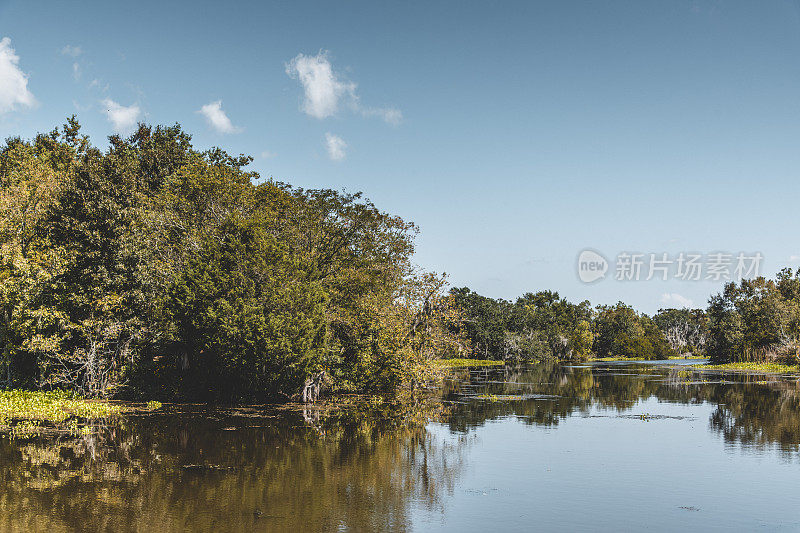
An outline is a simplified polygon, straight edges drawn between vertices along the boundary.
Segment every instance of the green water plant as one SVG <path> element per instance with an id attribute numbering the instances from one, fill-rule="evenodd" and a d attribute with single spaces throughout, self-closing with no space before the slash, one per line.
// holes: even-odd
<path id="1" fill-rule="evenodd" d="M 502 360 L 469 359 L 467 358 L 454 358 L 452 359 L 442 359 L 436 360 L 436 364 L 442 367 L 451 368 L 471 367 L 494 366 L 501 366 L 505 364 Z"/>
<path id="2" fill-rule="evenodd" d="M 38 435 L 45 431 L 53 431 L 80 434 L 86 423 L 118 415 L 123 409 L 118 405 L 98 400 L 88 400 L 70 392 L 60 390 L 42 391 L 9 390 L 0 392 L 0 432 L 6 432 L 13 437 L 20 438 Z"/>
<path id="3" fill-rule="evenodd" d="M 739 371 L 761 373 L 800 373 L 800 366 L 796 365 L 788 365 L 779 363 L 765 362 L 731 362 L 733 363 L 697 365 L 693 365 L 693 368 L 705 370 Z"/>

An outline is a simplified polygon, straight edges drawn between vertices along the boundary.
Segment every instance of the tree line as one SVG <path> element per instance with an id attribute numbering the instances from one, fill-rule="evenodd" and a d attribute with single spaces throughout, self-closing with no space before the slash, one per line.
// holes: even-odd
<path id="1" fill-rule="evenodd" d="M 761 277 L 725 285 L 723 290 L 710 298 L 707 312 L 708 320 L 708 337 L 707 350 L 712 361 L 725 362 L 754 361 L 759 362 L 784 362 L 796 365 L 800 360 L 800 272 L 787 268 L 780 271 L 774 280 Z"/>
<path id="2" fill-rule="evenodd" d="M 800 363 L 800 272 L 787 268 L 780 271 L 774 280 L 761 277 L 727 283 L 721 292 L 710 297 L 707 309 L 660 309 L 653 317 L 638 312 L 621 302 L 611 306 L 592 306 L 587 300 L 575 305 L 550 290 L 526 294 L 513 301 L 485 297 L 465 288 L 453 288 L 450 292 L 461 320 L 455 329 L 470 342 L 473 355 L 482 358 L 512 360 L 583 359 L 594 357 L 627 357 L 641 359 L 663 359 L 670 356 L 690 354 L 707 357 L 718 363 L 742 361 Z"/>
<path id="3" fill-rule="evenodd" d="M 728 285 L 709 301 L 708 310 L 667 309 L 649 317 L 624 304 L 592 307 L 589 302 L 571 303 L 552 290 L 524 294 L 513 302 L 485 297 L 465 288 L 447 289 L 445 276 L 419 270 L 412 263 L 416 225 L 380 210 L 360 195 L 325 189 L 307 190 L 261 177 L 247 168 L 253 158 L 231 155 L 220 149 L 198 150 L 180 126 L 141 126 L 129 137 L 111 136 L 106 150 L 94 147 L 73 116 L 63 126 L 29 140 L 10 137 L 0 149 L 0 386 L 28 388 L 69 388 L 90 396 L 135 395 L 172 399 L 227 401 L 260 401 L 315 396 L 322 385 L 342 392 L 392 392 L 413 388 L 435 375 L 433 359 L 458 355 L 511 361 L 603 357 L 658 359 L 684 353 L 705 354 L 718 361 L 796 358 L 800 328 L 800 278 L 790 270 L 781 271 L 775 280 L 756 279 Z"/>
<path id="4" fill-rule="evenodd" d="M 446 325 L 451 315 L 443 276 L 417 270 L 411 263 L 417 226 L 379 210 L 359 194 L 347 194 L 327 189 L 307 190 L 265 179 L 246 169 L 252 158 L 231 155 L 219 149 L 199 151 L 179 125 L 153 128 L 142 124 L 130 138 L 112 136 L 105 151 L 92 145 L 73 116 L 64 126 L 29 140 L 9 138 L 0 150 L 0 384 L 28 388 L 70 388 L 90 396 L 138 394 L 152 397 L 228 401 L 261 401 L 296 397 L 312 377 L 342 391 L 394 391 L 423 381 L 430 372 L 429 360 L 458 350 L 459 340 Z"/>
<path id="5" fill-rule="evenodd" d="M 490 359 L 519 360 L 572 359 L 583 360 L 594 357 L 625 357 L 641 359 L 664 359 L 670 356 L 700 350 L 702 342 L 703 311 L 663 310 L 651 318 L 622 303 L 592 307 L 590 302 L 571 303 L 556 292 L 548 290 L 525 294 L 512 302 L 483 296 L 465 287 L 451 289 L 450 293 L 461 318 L 456 331 L 470 341 L 474 356 Z"/>

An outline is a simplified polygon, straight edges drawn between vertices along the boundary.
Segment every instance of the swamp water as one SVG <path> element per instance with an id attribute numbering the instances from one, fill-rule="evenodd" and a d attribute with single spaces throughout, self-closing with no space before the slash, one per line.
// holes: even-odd
<path id="1" fill-rule="evenodd" d="M 359 408 L 338 405 L 306 410 L 266 407 L 211 409 L 201 406 L 166 406 L 157 412 L 121 418 L 79 438 L 0 439 L 0 531 L 292 531 L 467 531 L 774 530 L 800 530 L 800 387 L 796 377 L 737 375 L 693 371 L 688 365 L 698 361 L 671 361 L 654 364 L 632 363 L 553 364 L 459 370 L 422 406 L 413 409 Z"/>

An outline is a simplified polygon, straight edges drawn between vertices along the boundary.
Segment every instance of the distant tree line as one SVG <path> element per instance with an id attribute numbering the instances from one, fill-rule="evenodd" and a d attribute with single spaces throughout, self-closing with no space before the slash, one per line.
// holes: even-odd
<path id="1" fill-rule="evenodd" d="M 304 190 L 266 179 L 246 169 L 252 158 L 231 155 L 219 149 L 197 150 L 180 126 L 152 128 L 142 124 L 130 138 L 110 137 L 107 150 L 94 148 L 73 117 L 62 127 L 28 141 L 11 137 L 0 149 L 0 385 L 33 388 L 71 388 L 91 396 L 144 394 L 152 397 L 230 401 L 255 401 L 295 397 L 312 376 L 341 391 L 394 391 L 421 383 L 431 371 L 430 359 L 459 351 L 461 342 L 448 325 L 453 319 L 443 277 L 415 270 L 410 263 L 416 226 L 382 211 L 360 196 L 328 190 Z"/>
<path id="2" fill-rule="evenodd" d="M 704 353 L 707 332 L 705 312 L 701 310 L 664 309 L 651 318 L 620 302 L 615 305 L 592 307 L 588 301 L 575 304 L 559 296 L 558 292 L 544 291 L 522 295 L 514 302 L 482 296 L 465 287 L 451 289 L 450 293 L 461 320 L 455 326 L 456 332 L 470 341 L 473 357 L 512 360 L 575 359 L 581 360 L 593 357 L 619 357 L 643 359 L 664 359 L 672 355 Z"/>
<path id="3" fill-rule="evenodd" d="M 482 296 L 466 288 L 451 289 L 452 301 L 462 318 L 455 330 L 470 341 L 474 356 L 483 358 L 527 360 L 556 359 L 584 359 L 590 357 L 630 357 L 644 359 L 661 359 L 674 355 L 689 354 L 707 356 L 714 362 L 731 362 L 746 361 L 800 363 L 800 272 L 788 268 L 780 271 L 774 280 L 761 277 L 726 284 L 721 292 L 711 297 L 707 309 L 662 309 L 651 318 L 620 302 L 613 306 L 592 306 L 586 301 L 575 305 L 550 290 L 525 294 L 514 302 Z"/>

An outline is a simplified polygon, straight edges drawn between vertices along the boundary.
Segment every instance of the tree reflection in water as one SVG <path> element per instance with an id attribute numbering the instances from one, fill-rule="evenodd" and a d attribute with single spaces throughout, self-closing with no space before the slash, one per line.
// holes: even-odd
<path id="1" fill-rule="evenodd" d="M 227 411 L 182 409 L 178 413 L 130 418 L 115 427 L 81 439 L 14 441 L 0 440 L 0 531 L 126 531 L 335 530 L 342 526 L 355 531 L 407 530 L 410 501 L 435 509 L 443 491 L 450 491 L 461 464 L 460 450 L 454 445 L 430 435 L 417 420 L 407 424 L 383 415 L 344 410 L 321 416 L 305 413 L 316 425 L 306 423 L 303 412 L 236 409 Z"/>
<path id="2" fill-rule="evenodd" d="M 707 402 L 715 406 L 708 428 L 729 442 L 759 448 L 777 448 L 788 456 L 795 456 L 800 442 L 800 395 L 795 380 L 742 376 L 699 374 L 691 370 L 650 365 L 578 365 L 541 364 L 514 368 L 459 371 L 434 393 L 441 401 L 373 407 L 337 406 L 301 410 L 270 408 L 211 409 L 199 406 L 168 407 L 162 412 L 133 416 L 98 428 L 93 434 L 80 438 L 18 440 L 0 439 L 0 531 L 171 531 L 175 530 L 304 531 L 381 531 L 410 529 L 414 506 L 438 511 L 466 468 L 464 456 L 474 441 L 459 437 L 490 420 L 514 416 L 527 425 L 553 427 L 569 416 L 586 416 L 599 407 L 621 414 L 630 413 L 639 401 L 651 398 L 686 405 Z M 441 420 L 451 432 L 433 431 L 425 423 L 432 418 Z"/>
<path id="3" fill-rule="evenodd" d="M 752 447 L 776 447 L 786 454 L 794 454 L 800 451 L 800 382 L 794 377 L 699 372 L 692 369 L 645 364 L 607 365 L 564 365 L 549 363 L 497 370 L 463 370 L 445 385 L 444 398 L 455 402 L 448 421 L 452 431 L 462 431 L 483 424 L 488 420 L 514 415 L 527 423 L 554 427 L 560 420 L 573 415 L 587 415 L 592 407 L 614 409 L 621 413 L 630 410 L 640 401 L 653 397 L 662 401 L 686 404 L 705 402 L 717 405 L 709 421 L 711 430 L 721 433 L 727 442 Z M 511 397 L 509 401 L 491 399 Z"/>

